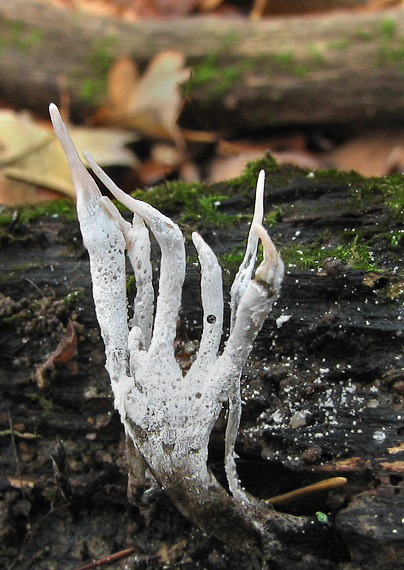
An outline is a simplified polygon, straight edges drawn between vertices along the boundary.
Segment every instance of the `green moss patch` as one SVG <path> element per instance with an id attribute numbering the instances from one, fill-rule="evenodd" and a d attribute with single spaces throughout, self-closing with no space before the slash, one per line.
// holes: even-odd
<path id="1" fill-rule="evenodd" d="M 44 216 L 60 216 L 66 219 L 73 219 L 77 218 L 75 205 L 73 201 L 68 199 L 59 199 L 61 200 L 56 200 L 41 202 L 37 204 L 17 207 L 5 207 L 0 214 L 0 227 L 4 230 L 13 223 L 29 223 L 38 218 Z"/>
<path id="2" fill-rule="evenodd" d="M 22 53 L 26 53 L 43 40 L 43 31 L 39 28 L 34 28 L 22 20 L 16 19 L 9 19 L 2 17 L 4 18 L 0 18 L 0 26 L 1 34 L 0 49 L 7 46 L 11 46 Z"/>
<path id="3" fill-rule="evenodd" d="M 341 236 L 341 243 L 333 247 L 329 246 L 319 238 L 316 243 L 301 246 L 297 245 L 291 245 L 282 250 L 282 257 L 286 265 L 290 267 L 296 267 L 300 269 L 321 269 L 325 260 L 329 258 L 339 259 L 346 263 L 347 267 L 354 269 L 362 269 L 366 271 L 376 271 L 380 269 L 377 265 L 373 254 L 370 247 L 367 243 L 360 240 L 359 235 L 352 236 L 347 233 Z"/>

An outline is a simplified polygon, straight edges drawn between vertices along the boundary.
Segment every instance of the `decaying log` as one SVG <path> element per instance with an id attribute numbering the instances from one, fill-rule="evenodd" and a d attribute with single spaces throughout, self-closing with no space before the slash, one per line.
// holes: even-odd
<path id="1" fill-rule="evenodd" d="M 248 491 L 263 500 L 332 476 L 347 477 L 346 486 L 277 506 L 277 510 L 315 521 L 316 533 L 304 527 L 301 536 L 287 532 L 275 538 L 285 546 L 275 550 L 266 544 L 266 563 L 280 569 L 387 570 L 399 567 L 404 553 L 403 494 L 404 483 L 403 338 L 403 262 L 400 245 L 402 233 L 402 182 L 399 176 L 369 181 L 354 175 L 310 173 L 294 168 L 274 169 L 266 162 L 268 210 L 272 236 L 289 267 L 276 308 L 264 326 L 244 375 L 242 425 L 237 444 L 239 476 Z M 48 566 L 77 567 L 92 559 L 135 545 L 139 554 L 161 555 L 149 568 L 195 567 L 201 561 L 210 568 L 252 569 L 255 562 L 192 528 L 149 481 L 146 493 L 136 487 L 136 507 L 127 507 L 124 434 L 111 402 L 102 346 L 93 308 L 87 255 L 83 248 L 77 222 L 61 209 L 38 215 L 24 211 L 1 219 L 0 378 L 1 392 L 0 488 L 1 546 L 9 563 L 18 559 L 17 568 L 29 568 L 33 558 Z M 221 185 L 200 191 L 223 197 L 214 221 L 189 214 L 181 222 L 187 233 L 196 226 L 220 257 L 226 274 L 237 268 L 250 217 L 255 175 L 249 184 Z M 199 276 L 189 247 L 190 259 L 178 332 L 177 357 L 187 367 L 200 335 Z M 163 192 L 150 190 L 149 199 L 172 217 L 185 209 L 172 186 Z M 219 421 L 211 438 L 209 464 L 220 481 L 223 468 L 223 426 Z M 63 478 L 56 468 L 56 480 L 70 482 L 56 487 L 50 457 L 59 436 L 64 442 L 67 468 Z M 76 346 L 67 328 L 70 318 L 76 330 Z M 53 363 L 44 371 L 41 367 L 53 352 Z M 237 526 L 230 541 L 237 544 Z M 278 531 L 268 527 L 268 535 Z"/>
<path id="2" fill-rule="evenodd" d="M 401 39 L 404 33 L 404 12 L 399 9 L 380 12 L 341 12 L 329 14 L 258 20 L 196 17 L 180 20 L 126 22 L 54 7 L 34 0 L 15 0 L 0 3 L 0 29 L 2 40 L 2 56 L 0 62 L 0 96 L 10 102 L 45 113 L 50 101 L 59 102 L 60 82 L 63 77 L 71 93 L 74 116 L 81 118 L 100 103 L 105 95 L 107 71 L 116 57 L 129 54 L 143 67 L 161 50 L 173 49 L 183 52 L 193 73 L 187 104 L 182 120 L 186 125 L 205 129 L 260 128 L 294 124 L 339 123 L 395 120 L 404 116 L 404 86 Z"/>

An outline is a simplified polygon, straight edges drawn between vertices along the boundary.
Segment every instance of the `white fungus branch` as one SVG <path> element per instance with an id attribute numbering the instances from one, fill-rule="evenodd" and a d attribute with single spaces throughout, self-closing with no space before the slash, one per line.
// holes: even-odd
<path id="1" fill-rule="evenodd" d="M 218 355 L 223 325 L 223 299 L 221 270 L 215 254 L 198 233 L 192 236 L 201 266 L 201 293 L 203 312 L 203 330 L 197 358 L 184 377 L 174 356 L 174 343 L 185 272 L 185 252 L 183 235 L 176 224 L 150 205 L 130 197 L 118 188 L 87 152 L 84 156 L 94 173 L 115 197 L 134 214 L 132 223 L 126 222 L 110 200 L 102 196 L 93 179 L 82 164 L 56 106 L 51 104 L 50 111 L 55 131 L 64 149 L 77 193 L 77 211 L 84 242 L 89 254 L 95 307 L 105 345 L 107 370 L 110 374 L 115 401 L 127 433 L 153 475 L 182 511 L 203 528 L 242 548 L 256 548 L 257 513 L 259 509 L 271 512 L 243 491 L 237 476 L 234 449 L 241 413 L 240 377 L 254 341 L 279 292 L 283 276 L 283 264 L 263 225 L 264 171 L 259 174 L 254 214 L 248 238 L 245 256 L 231 289 L 231 332 L 222 354 Z M 220 485 L 207 466 L 209 437 L 223 406 L 229 406 L 224 458 L 229 492 Z M 160 279 L 154 319 L 154 298 L 150 257 L 149 229 L 153 234 L 161 250 Z M 133 270 L 136 286 L 133 317 L 128 324 L 125 249 Z M 253 276 L 259 240 L 263 248 L 263 260 Z M 231 539 L 231 527 L 237 523 L 243 538 Z"/>

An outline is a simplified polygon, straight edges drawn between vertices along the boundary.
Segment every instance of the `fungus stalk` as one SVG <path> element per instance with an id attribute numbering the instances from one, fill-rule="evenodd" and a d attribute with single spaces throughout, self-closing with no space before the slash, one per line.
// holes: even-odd
<path id="1" fill-rule="evenodd" d="M 298 531 L 305 524 L 304 519 L 276 512 L 271 506 L 254 498 L 244 491 L 237 477 L 234 448 L 241 415 L 240 376 L 256 337 L 279 294 L 284 272 L 282 261 L 262 224 L 263 212 L 264 172 L 259 175 L 256 193 L 255 210 L 248 238 L 245 256 L 231 289 L 231 330 L 223 351 L 219 354 L 223 323 L 223 301 L 221 269 L 214 253 L 198 233 L 193 233 L 192 238 L 201 265 L 201 294 L 203 310 L 203 329 L 198 355 L 184 377 L 174 355 L 174 343 L 185 271 L 185 252 L 183 235 L 175 223 L 150 205 L 135 199 L 121 191 L 86 152 L 85 157 L 93 172 L 119 202 L 133 212 L 133 223 L 126 222 L 111 201 L 102 195 L 81 161 L 56 106 L 51 104 L 50 111 L 55 131 L 66 155 L 77 194 L 77 211 L 84 244 L 88 251 L 96 312 L 105 346 L 107 370 L 110 376 L 114 400 L 126 432 L 150 472 L 185 516 L 205 530 L 232 545 L 247 551 L 260 552 L 263 540 L 275 551 L 280 548 L 277 532 Z M 225 444 L 225 469 L 229 490 L 220 485 L 207 466 L 209 437 L 224 404 L 229 408 Z M 149 230 L 153 234 L 161 250 L 160 280 L 155 310 L 151 268 Z M 126 282 L 126 251 L 136 282 L 133 318 L 128 321 Z M 263 261 L 254 272 L 259 241 L 263 248 Z"/>

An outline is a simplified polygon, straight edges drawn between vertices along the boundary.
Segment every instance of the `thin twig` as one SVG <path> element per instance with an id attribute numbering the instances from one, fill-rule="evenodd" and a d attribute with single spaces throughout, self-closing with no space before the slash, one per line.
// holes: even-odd
<path id="1" fill-rule="evenodd" d="M 20 483 L 20 485 L 24 499 L 25 499 L 25 494 L 23 486 L 22 476 L 20 466 L 18 454 L 15 440 L 15 436 L 13 424 L 8 402 L 6 402 L 6 410 L 8 419 L 9 427 L 14 455 L 16 464 L 17 473 Z"/>
<path id="2" fill-rule="evenodd" d="M 107 556 L 100 559 L 79 567 L 73 570 L 90 570 L 110 563 L 120 559 L 133 553 L 136 551 L 136 548 L 132 547 Z M 138 556 L 136 562 L 148 562 L 159 559 L 159 556 L 157 555 L 150 556 L 146 555 Z"/>
<path id="3" fill-rule="evenodd" d="M 45 298 L 45 296 L 39 287 L 30 279 L 26 277 L 23 278 L 34 287 L 39 293 L 42 297 L 43 298 Z"/>
<path id="4" fill-rule="evenodd" d="M 340 487 L 347 483 L 347 479 L 344 477 L 336 477 L 324 480 L 323 480 L 307 486 L 291 491 L 287 493 L 275 496 L 265 501 L 273 505 L 287 502 L 306 495 L 313 493 L 322 491 L 326 491 Z"/>

